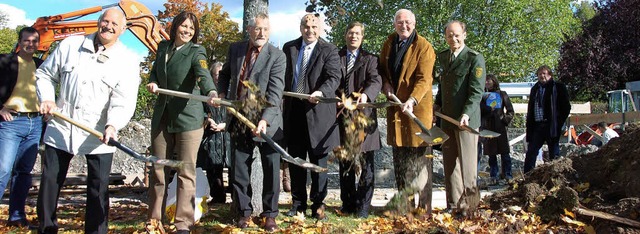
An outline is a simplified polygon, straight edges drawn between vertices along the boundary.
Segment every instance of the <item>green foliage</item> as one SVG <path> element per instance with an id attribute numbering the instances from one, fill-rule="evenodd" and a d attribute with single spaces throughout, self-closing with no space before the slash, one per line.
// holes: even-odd
<path id="1" fill-rule="evenodd" d="M 5 12 L 1 11 L 0 12 L 0 28 L 4 28 L 8 26 L 7 25 L 9 18 L 7 14 Z"/>
<path id="2" fill-rule="evenodd" d="M 139 120 L 145 118 L 150 118 L 152 114 L 153 106 L 154 108 L 155 100 L 157 99 L 157 95 L 150 93 L 146 88 L 146 84 L 148 84 L 149 78 L 149 74 L 144 72 L 141 76 L 141 82 L 139 86 L 138 93 L 138 97 L 136 105 L 136 109 L 135 113 L 133 117 L 134 119 Z"/>
<path id="3" fill-rule="evenodd" d="M 10 53 L 14 47 L 17 42 L 17 35 L 15 30 L 8 28 L 0 28 L 0 53 L 4 54 L 6 53 Z"/>
<path id="4" fill-rule="evenodd" d="M 370 51 L 378 52 L 389 34 L 394 31 L 393 18 L 396 11 L 402 8 L 411 9 L 417 16 L 417 32 L 431 42 L 438 51 L 448 48 L 443 36 L 444 26 L 450 20 L 457 19 L 467 23 L 467 45 L 485 55 L 488 72 L 498 74 L 504 81 L 525 81 L 541 64 L 555 64 L 559 56 L 558 49 L 566 35 L 571 35 L 580 25 L 572 10 L 572 0 L 538 0 L 524 1 L 502 0 L 468 0 L 464 4 L 454 1 L 439 0 L 433 1 L 416 1 L 404 0 L 392 1 L 370 0 L 323 0 L 314 8 L 325 12 L 327 23 L 333 28 L 327 37 L 335 44 L 344 45 L 344 33 L 347 24 L 352 21 L 360 21 L 366 25 L 364 47 Z"/>
<path id="5" fill-rule="evenodd" d="M 638 45 L 640 41 L 640 10 L 639 6 L 640 0 L 604 0 L 596 5 L 598 15 L 583 23 L 581 33 L 573 37 L 567 37 L 560 50 L 561 56 L 557 71 L 559 79 L 567 84 L 572 100 L 588 101 L 599 100 L 606 101 L 606 92 L 610 90 L 624 89 L 626 82 L 640 80 L 640 49 Z"/>
<path id="6" fill-rule="evenodd" d="M 575 17 L 577 18 L 583 23 L 591 19 L 596 15 L 596 11 L 595 7 L 592 3 L 585 1 L 580 2 L 576 7 Z"/>

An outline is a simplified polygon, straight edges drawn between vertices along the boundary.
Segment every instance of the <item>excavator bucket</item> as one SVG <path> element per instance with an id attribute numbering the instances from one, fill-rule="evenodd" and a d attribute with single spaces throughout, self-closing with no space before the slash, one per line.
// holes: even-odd
<path id="1" fill-rule="evenodd" d="M 119 4 L 120 7 L 124 12 L 127 18 L 129 29 L 142 43 L 154 53 L 156 52 L 158 45 L 160 41 L 169 39 L 169 35 L 164 31 L 154 15 L 152 13 L 146 6 L 135 1 L 129 0 L 122 0 Z"/>

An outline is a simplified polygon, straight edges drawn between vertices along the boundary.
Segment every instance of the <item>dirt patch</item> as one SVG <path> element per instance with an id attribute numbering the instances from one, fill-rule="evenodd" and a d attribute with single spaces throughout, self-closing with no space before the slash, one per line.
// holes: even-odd
<path id="1" fill-rule="evenodd" d="M 640 145 L 638 141 L 640 137 L 640 129 L 636 126 L 630 126 L 619 138 L 615 138 L 595 152 L 584 154 L 577 153 L 538 167 L 525 176 L 525 179 L 520 179 L 513 182 L 508 190 L 499 192 L 485 199 L 492 210 L 496 210 L 516 206 L 521 207 L 540 216 L 545 222 L 557 222 L 566 215 L 571 215 L 578 207 L 603 212 L 631 220 L 640 221 Z M 640 229 L 635 228 L 619 223 L 589 216 L 579 215 L 575 218 L 591 225 L 597 233 L 640 233 Z"/>

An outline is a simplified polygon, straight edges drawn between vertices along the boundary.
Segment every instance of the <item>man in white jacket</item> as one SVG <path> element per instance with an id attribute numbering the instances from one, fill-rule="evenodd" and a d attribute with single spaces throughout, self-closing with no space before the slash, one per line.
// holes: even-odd
<path id="1" fill-rule="evenodd" d="M 116 8 L 109 8 L 98 19 L 98 32 L 85 36 L 73 36 L 62 41 L 56 49 L 39 68 L 36 72 L 37 93 L 41 103 L 40 108 L 41 113 L 49 115 L 56 111 L 104 134 L 104 138 L 99 139 L 80 129 L 58 118 L 53 118 L 48 124 L 44 138 L 45 148 L 44 163 L 37 205 L 37 211 L 39 223 L 39 233 L 57 233 L 58 226 L 56 214 L 57 202 L 60 190 L 64 182 L 70 161 L 74 155 L 86 155 L 88 172 L 87 181 L 87 202 L 85 218 L 85 233 L 107 233 L 109 204 L 108 188 L 110 169 L 115 148 L 107 145 L 110 138 L 116 139 L 117 131 L 127 124 L 135 110 L 139 81 L 139 66 L 135 54 L 126 48 L 117 38 L 126 30 L 126 19 L 123 12 Z M 56 87 L 60 91 L 56 99 Z"/>

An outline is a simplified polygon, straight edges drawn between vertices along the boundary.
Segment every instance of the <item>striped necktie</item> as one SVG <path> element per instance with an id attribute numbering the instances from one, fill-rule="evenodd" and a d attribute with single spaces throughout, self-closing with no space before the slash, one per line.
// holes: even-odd
<path id="1" fill-rule="evenodd" d="M 349 54 L 348 57 L 347 70 L 347 74 L 345 78 L 345 82 L 344 91 L 346 96 L 349 96 L 351 92 L 350 89 L 350 77 L 351 77 L 350 73 L 353 68 L 355 61 L 356 56 L 353 54 Z"/>
<path id="2" fill-rule="evenodd" d="M 304 93 L 305 86 L 306 80 L 306 74 L 308 59 L 311 52 L 311 47 L 307 45 L 304 49 L 303 53 L 303 57 L 302 59 L 300 72 L 298 73 L 298 77 L 297 81 L 296 90 L 297 93 Z"/>

